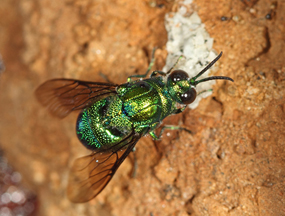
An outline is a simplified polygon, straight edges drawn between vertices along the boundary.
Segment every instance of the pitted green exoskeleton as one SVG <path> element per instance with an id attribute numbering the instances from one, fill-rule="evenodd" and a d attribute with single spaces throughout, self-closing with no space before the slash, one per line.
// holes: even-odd
<path id="1" fill-rule="evenodd" d="M 158 71 L 152 71 L 150 78 L 144 79 L 150 71 L 154 61 L 153 58 L 147 71 L 144 75 L 133 75 L 129 77 L 126 83 L 120 85 L 109 83 L 91 82 L 68 79 L 56 79 L 50 80 L 41 85 L 36 91 L 36 95 L 40 102 L 48 108 L 51 113 L 58 117 L 62 118 L 66 116 L 71 112 L 77 110 L 82 110 L 77 119 L 76 128 L 77 136 L 84 146 L 93 151 L 90 155 L 76 160 L 72 167 L 69 179 L 68 192 L 69 199 L 74 202 L 85 202 L 95 197 L 101 192 L 111 179 L 118 168 L 135 146 L 138 140 L 144 135 L 149 134 L 155 139 L 159 139 L 164 129 L 187 129 L 176 126 L 164 126 L 157 137 L 154 130 L 159 126 L 163 119 L 170 115 L 183 112 L 187 105 L 193 102 L 197 95 L 195 87 L 199 84 L 210 80 L 221 79 L 233 81 L 230 77 L 214 76 L 199 80 L 196 80 L 206 71 L 221 57 L 222 53 L 205 68 L 200 73 L 194 77 L 190 78 L 186 72 L 182 70 L 175 70 L 173 66 L 168 72 Z"/>

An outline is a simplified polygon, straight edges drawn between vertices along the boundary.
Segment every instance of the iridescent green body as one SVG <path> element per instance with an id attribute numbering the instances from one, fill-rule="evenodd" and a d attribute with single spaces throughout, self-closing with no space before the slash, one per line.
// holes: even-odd
<path id="1" fill-rule="evenodd" d="M 202 79 L 196 80 L 206 71 L 221 57 L 222 53 L 194 77 L 190 78 L 186 72 L 181 70 L 173 70 L 174 66 L 167 72 L 157 71 L 153 71 L 148 79 L 145 79 L 152 66 L 154 59 L 153 58 L 147 71 L 144 75 L 134 75 L 128 78 L 127 83 L 119 85 L 119 84 L 84 81 L 69 79 L 57 79 L 49 80 L 42 84 L 36 91 L 37 99 L 54 115 L 60 118 L 66 117 L 71 111 L 82 110 L 77 119 L 76 128 L 78 138 L 87 148 L 92 150 L 92 154 L 77 159 L 72 166 L 68 182 L 67 193 L 70 200 L 77 203 L 86 202 L 96 196 L 103 190 L 124 160 L 133 149 L 140 138 L 148 133 L 155 139 L 159 139 L 164 128 L 174 129 L 183 129 L 189 132 L 187 129 L 176 126 L 163 126 L 158 136 L 155 135 L 154 131 L 160 124 L 163 119 L 172 114 L 176 114 L 181 112 L 190 104 L 195 100 L 197 94 L 195 88 L 197 84 L 211 80 L 221 79 L 233 81 L 230 77 L 216 76 L 209 77 Z M 141 80 L 131 81 L 131 78 L 145 78 Z"/>
<path id="2" fill-rule="evenodd" d="M 164 118 L 176 112 L 177 112 L 177 102 L 172 99 L 167 86 L 162 77 L 155 77 L 139 81 L 135 81 L 120 85 L 116 88 L 117 94 L 100 100 L 82 111 L 77 120 L 77 135 L 81 142 L 88 148 L 94 150 L 102 148 L 108 148 L 119 143 L 118 147 L 125 144 L 120 142 L 134 131 L 139 134 L 145 135 L 145 134 L 154 130 Z"/>

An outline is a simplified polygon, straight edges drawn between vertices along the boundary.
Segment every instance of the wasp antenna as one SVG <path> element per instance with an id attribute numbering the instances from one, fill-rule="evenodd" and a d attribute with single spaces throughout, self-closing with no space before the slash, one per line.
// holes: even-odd
<path id="1" fill-rule="evenodd" d="M 219 60 L 222 55 L 223 52 L 219 52 L 221 53 L 211 62 L 200 72 L 194 77 L 192 78 L 194 81 L 203 74 Z"/>
<path id="2" fill-rule="evenodd" d="M 211 62 L 200 72 L 194 77 L 190 79 L 191 84 L 195 86 L 200 83 L 203 82 L 211 80 L 215 80 L 220 79 L 228 80 L 234 82 L 234 80 L 232 78 L 223 76 L 214 76 L 205 78 L 201 80 L 196 81 L 196 79 L 202 75 L 204 73 L 219 60 L 223 53 L 221 51 L 220 54 Z"/>
<path id="3" fill-rule="evenodd" d="M 220 79 L 227 80 L 234 82 L 234 80 L 232 78 L 223 76 L 211 76 L 213 77 L 208 77 L 201 80 L 195 81 L 195 85 L 197 85 L 199 83 L 207 81 Z"/>

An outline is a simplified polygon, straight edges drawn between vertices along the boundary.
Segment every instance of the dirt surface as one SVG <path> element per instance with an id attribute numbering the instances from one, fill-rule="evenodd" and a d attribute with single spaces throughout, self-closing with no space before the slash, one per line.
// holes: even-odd
<path id="1" fill-rule="evenodd" d="M 0 51 L 7 69 L 1 74 L 0 87 L 0 145 L 9 161 L 23 176 L 25 185 L 37 195 L 38 203 L 38 215 L 44 216 L 65 215 L 104 215 L 108 216 L 131 215 L 175 215 L 179 216 L 194 215 L 285 215 L 285 98 L 285 2 L 281 0 L 277 1 L 263 0 L 248 1 L 234 0 L 201 0 L 194 2 L 193 8 L 197 11 L 210 35 L 214 38 L 214 49 L 224 52 L 217 74 L 229 76 L 235 80 L 235 84 L 219 81 L 214 87 L 214 92 L 212 96 L 202 101 L 196 110 L 186 110 L 181 114 L 167 118 L 165 124 L 180 124 L 190 129 L 193 133 L 168 131 L 160 141 L 155 142 L 149 137 L 142 138 L 138 143 L 136 153 L 138 164 L 135 178 L 131 177 L 133 169 L 133 154 L 126 159 L 110 183 L 97 198 L 85 204 L 73 204 L 66 197 L 65 189 L 68 176 L 68 170 L 75 158 L 89 153 L 78 141 L 75 132 L 76 112 L 63 120 L 57 119 L 48 114 L 46 110 L 38 104 L 34 96 L 34 89 L 47 79 L 61 77 L 95 81 L 105 81 L 106 77 L 113 82 L 124 83 L 128 75 L 144 72 L 147 67 L 151 50 L 155 46 L 159 48 L 156 53 L 156 68 L 162 68 L 166 56 L 165 47 L 167 36 L 164 26 L 165 13 L 176 10 L 179 4 L 173 1 L 119 0 L 66 0 L 62 1 L 48 0 L 2 0 L 0 6 Z"/>

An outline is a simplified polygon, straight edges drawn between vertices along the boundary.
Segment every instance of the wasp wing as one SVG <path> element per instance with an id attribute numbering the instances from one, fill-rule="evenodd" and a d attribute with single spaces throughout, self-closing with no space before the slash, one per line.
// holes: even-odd
<path id="1" fill-rule="evenodd" d="M 81 81 L 70 79 L 53 79 L 47 81 L 41 85 L 37 88 L 35 93 L 37 98 L 42 105 L 46 106 L 51 113 L 59 118 L 63 118 L 68 115 L 71 111 L 84 109 L 92 103 L 97 101 L 108 96 L 116 94 L 116 90 L 117 84 L 94 82 Z"/>
<path id="2" fill-rule="evenodd" d="M 77 203 L 81 203 L 86 202 L 97 196 L 105 187 L 109 182 L 119 167 L 128 155 L 133 149 L 139 139 L 140 139 L 141 135 L 132 133 L 121 142 L 127 142 L 115 151 L 112 151 L 113 146 L 108 150 L 105 149 L 104 151 L 94 152 L 87 156 L 77 159 L 74 163 L 72 167 L 70 172 L 68 185 L 67 190 L 67 195 L 69 199 L 73 202 Z"/>

